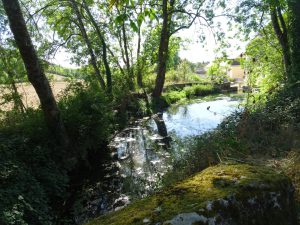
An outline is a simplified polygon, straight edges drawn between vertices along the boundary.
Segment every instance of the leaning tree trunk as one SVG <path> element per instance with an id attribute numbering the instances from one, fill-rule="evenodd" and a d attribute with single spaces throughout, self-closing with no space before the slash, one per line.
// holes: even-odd
<path id="1" fill-rule="evenodd" d="M 288 0 L 290 28 L 290 39 L 291 47 L 292 69 L 290 75 L 290 82 L 293 83 L 300 81 L 300 1 L 298 0 Z"/>
<path id="2" fill-rule="evenodd" d="M 288 32 L 287 27 L 282 15 L 281 10 L 279 7 L 273 7 L 275 8 L 271 9 L 271 18 L 274 31 L 281 46 L 283 57 L 284 66 L 285 70 L 286 77 L 288 78 L 290 69 L 291 69 L 291 56 L 288 38 Z"/>
<path id="3" fill-rule="evenodd" d="M 122 75 L 125 77 L 126 75 L 121 65 L 118 60 L 118 59 L 113 52 L 109 47 L 108 45 L 107 48 L 107 49 L 113 59 L 117 65 Z"/>
<path id="4" fill-rule="evenodd" d="M 83 0 L 83 3 L 85 10 L 87 13 L 91 22 L 95 29 L 102 46 L 102 59 L 104 64 L 106 76 L 107 84 L 107 92 L 110 93 L 112 92 L 112 78 L 111 71 L 108 60 L 107 55 L 107 46 L 104 37 L 101 32 L 99 27 L 90 11 L 90 10 L 85 0 Z"/>
<path id="5" fill-rule="evenodd" d="M 171 16 L 168 12 L 168 0 L 163 0 L 163 21 L 161 33 L 159 49 L 158 58 L 158 66 L 157 75 L 155 83 L 155 87 L 153 91 L 152 96 L 156 98 L 160 97 L 162 93 L 165 80 L 165 76 L 168 57 L 169 44 L 170 34 L 170 24 Z M 172 7 L 172 4 L 169 5 Z"/>
<path id="6" fill-rule="evenodd" d="M 69 140 L 63 123 L 52 91 L 43 69 L 40 63 L 36 52 L 33 45 L 27 29 L 21 9 L 18 0 L 2 0 L 4 8 L 8 17 L 10 27 L 15 39 L 15 41 L 25 65 L 28 77 L 29 80 L 35 89 L 40 101 L 41 105 L 46 121 L 48 127 L 51 132 L 57 139 L 57 141 L 65 147 L 69 147 Z"/>
<path id="7" fill-rule="evenodd" d="M 88 49 L 90 55 L 91 61 L 91 63 L 94 69 L 96 76 L 99 81 L 102 88 L 103 89 L 105 89 L 105 83 L 102 77 L 99 69 L 97 65 L 97 62 L 96 57 L 93 50 L 92 45 L 90 41 L 83 23 L 82 17 L 78 8 L 77 4 L 75 0 L 69 0 L 71 4 L 73 10 L 76 15 L 78 22 L 80 31 L 86 45 Z"/>

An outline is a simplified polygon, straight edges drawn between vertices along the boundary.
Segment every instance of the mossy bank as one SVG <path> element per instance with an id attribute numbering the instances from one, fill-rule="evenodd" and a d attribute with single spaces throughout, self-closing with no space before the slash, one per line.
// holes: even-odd
<path id="1" fill-rule="evenodd" d="M 293 195 L 294 190 L 290 180 L 284 175 L 263 167 L 252 166 L 244 164 L 220 165 L 209 168 L 197 174 L 192 177 L 163 190 L 156 194 L 145 199 L 136 202 L 124 209 L 98 218 L 89 222 L 87 225 L 116 225 L 139 224 L 171 224 L 175 225 L 202 224 L 225 224 L 236 225 L 240 224 L 247 225 L 292 225 L 296 224 L 296 216 Z"/>

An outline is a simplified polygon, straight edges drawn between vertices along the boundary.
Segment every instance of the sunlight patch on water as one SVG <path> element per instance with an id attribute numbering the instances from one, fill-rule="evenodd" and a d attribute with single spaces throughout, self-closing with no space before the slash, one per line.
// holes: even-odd
<path id="1" fill-rule="evenodd" d="M 172 107 L 162 114 L 158 114 L 152 117 L 137 121 L 137 123 L 125 129 L 117 135 L 109 145 L 112 151 L 113 161 L 108 164 L 106 189 L 100 199 L 100 212 L 114 211 L 118 210 L 126 205 L 133 199 L 144 197 L 150 194 L 162 185 L 162 177 L 167 173 L 172 170 L 174 160 L 178 160 L 188 150 L 188 146 L 180 147 L 172 140 L 182 140 L 215 129 L 222 121 L 227 116 L 239 108 L 240 99 L 222 96 L 205 102 L 197 102 L 180 106 Z"/>

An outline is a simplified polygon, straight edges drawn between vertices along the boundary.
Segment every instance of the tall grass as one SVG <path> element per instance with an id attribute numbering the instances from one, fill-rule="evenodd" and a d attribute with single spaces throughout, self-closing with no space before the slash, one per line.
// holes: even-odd
<path id="1" fill-rule="evenodd" d="M 163 97 L 168 104 L 173 104 L 182 100 L 189 99 L 196 97 L 204 96 L 217 93 L 219 92 L 219 89 L 215 88 L 212 84 L 205 84 L 207 85 L 201 84 L 197 84 L 199 85 L 194 85 L 187 87 L 180 91 L 175 90 L 169 91 L 163 94 Z"/>

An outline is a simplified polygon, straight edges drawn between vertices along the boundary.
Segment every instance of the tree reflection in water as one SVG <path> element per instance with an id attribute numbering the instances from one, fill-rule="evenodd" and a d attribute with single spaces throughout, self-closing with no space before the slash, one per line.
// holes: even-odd
<path id="1" fill-rule="evenodd" d="M 147 196 L 162 186 L 162 179 L 166 173 L 171 172 L 175 162 L 179 160 L 184 160 L 184 154 L 188 152 L 190 143 L 188 140 L 193 140 L 195 135 L 200 135 L 207 131 L 214 129 L 223 120 L 225 116 L 236 110 L 241 99 L 234 99 L 230 97 L 220 97 L 213 100 L 202 102 L 198 102 L 182 106 L 172 107 L 166 112 L 157 114 L 149 118 L 137 121 L 137 123 L 125 129 L 117 135 L 110 144 L 112 152 L 113 160 L 108 163 L 107 169 L 106 182 L 102 181 L 103 185 L 99 189 L 97 207 L 101 210 L 98 210 L 98 215 L 105 212 L 120 209 L 126 205 L 132 200 Z M 210 106 L 210 112 L 206 109 Z"/>

